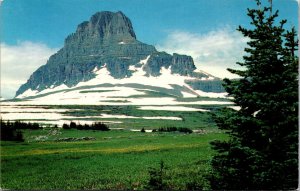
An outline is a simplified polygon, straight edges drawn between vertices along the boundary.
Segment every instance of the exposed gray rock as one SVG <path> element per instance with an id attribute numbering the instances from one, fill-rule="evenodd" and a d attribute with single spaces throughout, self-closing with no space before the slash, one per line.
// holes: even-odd
<path id="1" fill-rule="evenodd" d="M 216 80 L 186 80 L 185 82 L 190 85 L 193 89 L 200 90 L 206 92 L 213 92 L 218 93 L 225 92 L 225 90 L 222 84 L 224 82 L 219 79 L 214 79 Z"/>
<path id="2" fill-rule="evenodd" d="M 65 41 L 64 47 L 55 54 L 51 56 L 47 62 L 47 64 L 41 67 L 32 74 L 27 82 L 20 87 L 16 94 L 16 96 L 22 93 L 28 89 L 36 90 L 40 91 L 44 89 L 48 88 L 52 85 L 57 86 L 63 83 L 68 86 L 72 86 L 82 81 L 87 81 L 94 77 L 93 69 L 97 66 L 100 67 L 106 64 L 112 76 L 116 78 L 123 78 L 132 74 L 128 69 L 129 65 L 138 63 L 138 62 L 154 52 L 157 52 L 154 46 L 148 45 L 137 41 L 130 20 L 121 12 L 114 13 L 110 12 L 99 12 L 92 16 L 90 20 L 79 24 L 75 33 L 68 36 Z"/>
<path id="3" fill-rule="evenodd" d="M 183 75 L 192 75 L 193 72 L 196 68 L 194 64 L 194 62 L 191 56 L 181 55 L 177 54 L 173 54 L 172 61 L 172 65 L 171 69 L 172 73 L 177 73 Z"/>
<path id="4" fill-rule="evenodd" d="M 162 67 L 169 68 L 172 63 L 172 56 L 164 52 L 158 52 L 151 54 L 151 55 L 147 63 L 146 64 L 143 68 L 146 72 L 147 75 L 155 76 L 159 76 L 160 75 L 160 71 Z"/>

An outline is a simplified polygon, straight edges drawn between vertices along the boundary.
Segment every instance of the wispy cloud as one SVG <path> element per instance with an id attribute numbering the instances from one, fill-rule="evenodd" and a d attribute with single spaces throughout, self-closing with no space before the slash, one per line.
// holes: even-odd
<path id="1" fill-rule="evenodd" d="M 177 53 L 191 55 L 193 58 L 196 66 L 199 69 L 221 78 L 226 77 L 232 78 L 237 76 L 235 76 L 226 70 L 228 68 L 240 68 L 235 63 L 242 59 L 244 47 L 246 46 L 247 39 L 242 36 L 241 34 L 234 30 L 228 27 L 209 32 L 210 33 L 205 34 L 196 34 L 184 31 L 174 31 L 170 32 L 166 39 L 160 44 L 156 47 L 161 51 L 165 51 L 169 53 Z"/>
<path id="2" fill-rule="evenodd" d="M 20 42 L 16 45 L 9 45 L 2 43 L 1 46 L 1 96 L 5 98 L 10 98 L 14 97 L 15 93 L 19 86 L 26 82 L 32 73 L 40 66 L 45 64 L 50 56 L 57 51 L 57 49 L 49 48 L 45 44 L 39 43 L 35 43 L 27 41 L 28 42 Z"/>

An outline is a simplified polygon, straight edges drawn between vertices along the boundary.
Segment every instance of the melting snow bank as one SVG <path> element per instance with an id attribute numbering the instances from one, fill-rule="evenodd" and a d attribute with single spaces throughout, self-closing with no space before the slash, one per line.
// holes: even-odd
<path id="1" fill-rule="evenodd" d="M 195 90 L 196 93 L 200 96 L 204 97 L 217 98 L 227 98 L 228 93 L 224 92 L 225 93 L 220 93 L 206 92 L 199 90 Z"/>
<path id="2" fill-rule="evenodd" d="M 154 120 L 158 119 L 163 120 L 183 120 L 179 117 L 159 116 L 144 116 L 140 117 L 136 116 L 118 115 L 104 114 L 100 114 L 100 116 L 89 116 L 81 117 L 64 114 L 65 112 L 72 111 L 81 110 L 79 109 L 48 109 L 43 106 L 37 107 L 39 106 L 26 106 L 6 105 L 1 107 L 1 113 L 0 118 L 4 120 L 20 120 L 39 123 L 44 124 L 49 124 L 61 126 L 65 123 L 69 123 L 72 121 L 81 124 L 91 124 L 95 122 L 112 123 L 124 123 L 121 121 L 107 121 L 99 120 L 99 118 L 104 119 L 127 119 L 125 118 L 134 119 L 141 119 Z"/>
<path id="3" fill-rule="evenodd" d="M 10 106 L 4 105 L 6 106 L 1 106 L 1 113 L 5 112 L 6 113 L 60 113 L 69 111 L 71 110 L 65 109 L 49 109 L 41 107 L 35 106 Z M 79 110 L 81 109 L 72 109 L 72 111 Z"/>
<path id="4" fill-rule="evenodd" d="M 141 106 L 143 107 L 139 107 L 138 109 L 143 110 L 156 110 L 173 111 L 196 111 L 209 112 L 209 110 L 194 108 L 187 107 L 181 106 Z"/>
<path id="5" fill-rule="evenodd" d="M 130 131 L 135 132 L 141 132 L 141 129 L 130 129 Z M 152 130 L 145 130 L 146 133 L 152 133 L 154 131 Z"/>
<path id="6" fill-rule="evenodd" d="M 182 118 L 176 117 L 168 117 L 162 116 L 146 117 L 138 117 L 134 116 L 120 115 L 113 115 L 105 114 L 101 114 L 100 118 L 110 118 L 125 119 L 127 118 L 132 119 L 155 119 L 170 120 L 182 120 Z"/>
<path id="7" fill-rule="evenodd" d="M 118 121 L 102 121 L 84 120 L 49 120 L 45 121 L 41 120 L 31 120 L 27 122 L 34 123 L 38 123 L 45 126 L 50 125 L 50 126 L 55 125 L 59 126 L 57 127 L 62 127 L 64 123 L 65 124 L 70 124 L 70 122 L 76 122 L 74 123 L 78 124 L 85 125 L 83 124 L 91 125 L 95 123 L 95 122 L 99 122 L 107 124 L 120 124 L 124 122 Z M 15 120 L 17 120 L 16 118 Z"/>
<path id="8" fill-rule="evenodd" d="M 53 85 L 47 89 L 41 91 L 29 89 L 27 90 L 23 93 L 17 96 L 18 97 L 15 97 L 20 99 L 32 96 L 34 96 L 48 93 L 62 90 L 66 90 L 70 88 L 64 84 L 62 84 L 62 85 L 54 87 Z"/>
<path id="9" fill-rule="evenodd" d="M 196 101 L 190 102 L 178 101 L 173 97 L 148 97 L 142 98 L 144 97 L 134 98 L 115 98 L 119 95 L 118 93 L 114 94 L 114 97 L 102 96 L 102 93 L 87 93 L 79 94 L 72 95 L 71 92 L 66 93 L 60 92 L 60 93 L 48 95 L 48 96 L 36 98 L 31 100 L 27 100 L 15 102 L 5 102 L 5 104 L 12 105 L 128 105 L 147 106 L 151 105 L 153 106 L 157 105 L 158 106 L 163 105 L 167 106 L 174 105 L 172 106 L 179 105 L 230 105 L 234 103 L 227 101 Z M 103 94 L 108 94 L 105 91 Z"/>
<path id="10" fill-rule="evenodd" d="M 237 111 L 238 111 L 242 108 L 239 106 L 229 106 L 226 108 L 230 108 L 233 109 Z"/>

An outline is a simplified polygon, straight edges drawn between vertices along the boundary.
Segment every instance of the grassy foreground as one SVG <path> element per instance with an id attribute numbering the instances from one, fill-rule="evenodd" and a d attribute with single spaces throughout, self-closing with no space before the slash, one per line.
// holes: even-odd
<path id="1" fill-rule="evenodd" d="M 24 130 L 25 143 L 9 142 L 1 142 L 1 188 L 10 189 L 145 189 L 149 178 L 148 171 L 150 167 L 158 167 L 162 159 L 167 167 L 165 173 L 164 180 L 168 188 L 173 189 L 188 189 L 198 187 L 206 187 L 206 183 L 202 176 L 205 172 L 209 171 L 209 162 L 213 154 L 210 148 L 209 142 L 215 139 L 226 139 L 224 134 L 216 131 L 208 132 L 203 134 L 161 133 L 147 133 L 124 131 L 116 131 L 116 130 L 105 132 L 77 130 L 63 130 L 46 129 L 42 130 Z M 96 140 L 66 142 L 56 141 L 65 137 L 92 137 Z"/>

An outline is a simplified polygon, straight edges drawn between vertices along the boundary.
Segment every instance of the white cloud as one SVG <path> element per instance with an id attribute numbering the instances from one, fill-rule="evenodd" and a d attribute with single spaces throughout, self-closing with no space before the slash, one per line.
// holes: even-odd
<path id="1" fill-rule="evenodd" d="M 26 41 L 27 42 L 20 42 L 16 45 L 8 45 L 1 42 L 1 96 L 5 98 L 11 98 L 15 96 L 15 93 L 20 86 L 28 80 L 30 76 L 36 69 L 42 65 L 46 64 L 47 61 L 50 56 L 57 51 L 57 48 L 48 48 L 45 44 Z"/>
<path id="2" fill-rule="evenodd" d="M 228 68 L 240 68 L 239 65 L 235 64 L 238 61 L 242 60 L 242 56 L 244 55 L 244 48 L 246 45 L 247 39 L 245 38 L 238 32 L 229 28 L 225 28 L 212 31 L 206 34 L 194 34 L 189 32 L 183 31 L 173 31 L 167 36 L 166 40 L 161 43 L 156 47 L 161 51 L 165 51 L 169 53 L 176 53 L 189 55 L 193 57 L 196 67 L 199 69 L 221 78 L 228 77 L 230 78 L 237 77 L 226 70 Z"/>

